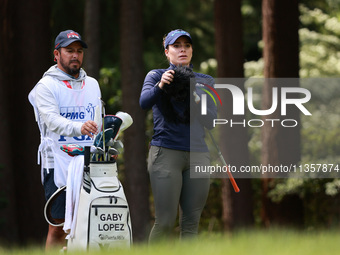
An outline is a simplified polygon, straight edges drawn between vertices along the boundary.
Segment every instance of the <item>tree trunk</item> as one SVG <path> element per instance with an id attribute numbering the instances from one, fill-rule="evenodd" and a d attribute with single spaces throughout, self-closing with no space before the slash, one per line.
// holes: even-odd
<path id="1" fill-rule="evenodd" d="M 86 0 L 85 4 L 84 27 L 84 35 L 85 41 L 89 47 L 86 51 L 84 64 L 84 68 L 88 75 L 98 80 L 100 71 L 100 0 Z"/>
<path id="2" fill-rule="evenodd" d="M 264 47 L 263 56 L 265 64 L 264 69 L 264 74 L 265 78 L 299 78 L 299 44 L 298 29 L 299 23 L 298 0 L 289 1 L 281 0 L 262 0 L 263 32 Z M 295 127 L 283 127 L 279 124 L 273 126 L 270 122 L 264 121 L 265 123 L 262 129 L 262 164 L 274 166 L 295 164 L 299 162 L 300 158 L 300 124 Z M 293 219 L 300 220 L 302 216 L 302 212 L 293 208 L 294 204 L 299 205 L 299 199 L 290 197 L 290 207 L 283 209 L 284 203 L 274 205 L 267 196 L 267 194 L 271 187 L 271 183 L 273 179 L 262 179 L 262 220 L 267 227 L 271 222 L 282 223 L 292 222 L 291 216 L 286 214 L 285 211 L 294 211 L 294 215 Z M 266 79 L 264 84 L 263 91 L 262 105 L 263 109 L 269 109 L 272 104 L 272 90 L 275 86 L 279 91 L 283 87 L 298 87 L 299 83 L 297 79 L 281 80 Z M 287 116 L 281 116 L 281 102 L 279 93 L 277 110 L 272 114 L 265 117 L 268 119 L 293 119 L 300 123 L 300 116 L 298 108 L 294 107 L 287 108 Z M 289 206 L 288 202 L 285 206 Z"/>
<path id="3" fill-rule="evenodd" d="M 2 136 L 2 143 L 0 151 L 1 176 L 0 181 L 4 198 L 7 204 L 1 210 L 1 220 L 2 224 L 0 228 L 1 237 L 9 242 L 20 244 L 41 241 L 46 234 L 47 225 L 43 217 L 44 196 L 40 178 L 40 168 L 37 164 L 37 151 L 39 140 L 39 131 L 34 119 L 33 109 L 29 103 L 27 97 L 29 92 L 49 66 L 49 59 L 53 60 L 50 54 L 49 13 L 49 2 L 44 0 L 25 1 L 21 0 L 15 1 L 3 0 L 0 5 L 1 21 L 0 49 L 1 53 L 0 64 L 1 108 L 0 112 L 2 119 L 0 127 Z"/>
<path id="4" fill-rule="evenodd" d="M 243 60 L 244 62 L 243 50 L 241 4 L 241 0 L 215 0 L 215 27 L 216 49 L 216 58 L 218 62 L 218 77 L 225 78 L 243 78 Z M 234 226 L 250 226 L 253 222 L 253 209 L 252 196 L 251 179 L 245 178 L 237 179 L 241 192 L 236 194 L 233 191 L 228 194 L 222 194 L 223 212 L 224 225 L 226 230 L 230 229 Z M 247 128 L 241 125 L 236 125 L 232 127 L 224 124 L 220 130 L 220 146 L 222 153 L 226 158 L 227 164 L 238 167 L 249 165 L 249 157 L 247 133 Z M 245 119 L 245 115 L 233 116 L 231 111 L 225 111 L 224 115 L 219 118 L 241 122 Z M 231 94 L 221 93 L 223 105 L 223 109 L 232 109 L 232 101 Z M 244 84 L 238 79 L 232 84 L 237 86 L 244 92 Z M 223 179 L 223 187 L 226 187 L 227 180 Z M 226 192 L 225 188 L 222 191 Z M 232 206 L 232 208 L 226 208 Z"/>
<path id="5" fill-rule="evenodd" d="M 123 110 L 129 113 L 132 117 L 134 121 L 133 125 L 126 130 L 124 134 L 124 144 L 125 150 L 124 154 L 126 185 L 126 191 L 128 200 L 130 205 L 134 238 L 137 241 L 141 241 L 147 238 L 150 227 L 149 188 L 149 184 L 147 172 L 146 159 L 145 124 L 145 113 L 139 105 L 139 98 L 144 79 L 143 56 L 143 50 L 142 1 L 138 0 L 121 0 L 121 22 L 120 26 L 121 62 L 122 87 L 123 99 Z"/>
<path id="6" fill-rule="evenodd" d="M 9 83 L 9 76 L 11 72 L 8 62 L 12 59 L 13 51 L 10 50 L 11 44 L 12 43 L 11 36 L 12 31 L 11 27 L 13 22 L 10 18 L 12 14 L 12 9 L 8 1 L 0 2 L 0 8 L 1 12 L 0 17 L 1 21 L 0 50 L 1 53 L 0 62 L 0 133 L 3 134 L 0 149 L 0 183 L 2 191 L 0 197 L 0 219 L 2 223 L 0 226 L 0 236 L 6 240 L 12 242 L 19 239 L 19 231 L 16 219 L 16 199 L 15 194 L 13 166 L 11 156 L 10 158 L 11 153 L 8 149 L 11 144 L 9 134 L 10 133 L 9 110 L 10 109 L 8 96 L 8 88 L 4 85 Z"/>

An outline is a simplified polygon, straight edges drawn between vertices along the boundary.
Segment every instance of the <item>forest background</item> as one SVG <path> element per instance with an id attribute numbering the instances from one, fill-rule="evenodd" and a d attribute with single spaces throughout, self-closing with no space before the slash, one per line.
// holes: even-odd
<path id="1" fill-rule="evenodd" d="M 294 109 L 289 110 L 288 115 L 300 120 L 302 124 L 290 129 L 274 128 L 265 125 L 260 128 L 234 127 L 214 131 L 227 162 L 233 165 L 328 164 L 340 165 L 340 138 L 338 128 L 340 124 L 340 86 L 336 86 L 340 71 L 340 0 L 334 0 L 261 0 L 204 0 L 200 1 L 104 0 L 48 0 L 18 1 L 0 0 L 0 129 L 2 136 L 0 152 L 0 236 L 3 243 L 24 245 L 32 242 L 42 243 L 46 235 L 47 225 L 43 217 L 44 198 L 40 177 L 40 167 L 36 164 L 39 133 L 34 118 L 33 110 L 27 99 L 27 95 L 43 74 L 53 63 L 53 49 L 55 36 L 62 30 L 72 29 L 80 33 L 89 46 L 85 53 L 84 68 L 89 75 L 98 79 L 106 106 L 106 112 L 112 114 L 120 110 L 130 113 L 135 123 L 124 133 L 123 140 L 125 147 L 124 155 L 119 158 L 119 168 L 130 206 L 135 240 L 145 241 L 153 221 L 152 195 L 150 191 L 146 167 L 147 147 L 152 135 L 152 113 L 140 109 L 138 101 L 144 77 L 150 69 L 168 67 L 162 46 L 162 36 L 173 29 L 180 28 L 192 33 L 194 52 L 193 63 L 195 71 L 206 73 L 218 78 L 322 78 L 323 83 L 307 83 L 307 88 L 313 96 L 306 106 L 312 113 L 312 117 L 302 116 Z M 250 178 L 237 179 L 241 193 L 234 193 L 227 179 L 212 179 L 208 201 L 202 216 L 201 230 L 211 232 L 230 232 L 240 228 L 249 228 L 281 226 L 306 230 L 322 228 L 339 228 L 340 202 L 340 182 L 338 178 Z M 271 85 L 255 85 L 254 90 L 257 96 L 257 106 L 269 109 Z M 230 94 L 221 99 L 231 106 Z M 216 153 L 212 150 L 213 163 L 218 160 Z M 241 90 L 246 90 L 248 84 L 239 84 Z M 281 118 L 276 111 L 272 117 Z M 244 118 L 251 118 L 248 112 Z"/>

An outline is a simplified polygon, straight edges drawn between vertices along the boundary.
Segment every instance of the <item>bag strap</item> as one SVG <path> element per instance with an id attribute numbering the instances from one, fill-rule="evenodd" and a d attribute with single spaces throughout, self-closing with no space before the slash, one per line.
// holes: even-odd
<path id="1" fill-rule="evenodd" d="M 66 185 L 61 187 L 56 191 L 52 194 L 52 195 L 48 200 L 45 205 L 44 210 L 44 214 L 45 218 L 48 223 L 49 224 L 53 226 L 59 227 L 64 225 L 64 222 L 60 223 L 56 223 L 51 214 L 51 208 L 54 202 L 61 194 L 61 192 L 62 192 L 66 189 Z"/>

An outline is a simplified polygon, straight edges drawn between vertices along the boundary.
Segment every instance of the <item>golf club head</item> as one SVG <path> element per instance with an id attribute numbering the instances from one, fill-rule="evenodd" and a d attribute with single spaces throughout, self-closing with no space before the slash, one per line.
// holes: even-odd
<path id="1" fill-rule="evenodd" d="M 114 145 L 114 140 L 112 139 L 110 139 L 106 144 L 107 147 L 113 147 Z"/>
<path id="2" fill-rule="evenodd" d="M 95 147 L 93 144 L 90 149 L 90 151 L 92 155 L 92 161 L 94 162 L 99 160 L 99 157 L 100 159 L 103 154 L 104 156 L 104 152 L 103 148 L 99 147 Z"/>
<path id="3" fill-rule="evenodd" d="M 123 153 L 124 147 L 123 143 L 119 140 L 115 141 L 114 142 L 114 143 L 112 147 L 116 149 L 121 155 L 122 151 Z"/>
<path id="4" fill-rule="evenodd" d="M 99 147 L 96 147 L 96 152 L 94 153 L 101 155 L 105 154 L 104 153 L 104 152 L 103 148 Z"/>
<path id="5" fill-rule="evenodd" d="M 132 125 L 133 121 L 132 117 L 128 114 L 129 113 L 119 111 L 119 112 L 116 113 L 116 116 L 122 120 L 122 124 L 120 128 L 120 132 L 124 131 L 126 129 Z"/>
<path id="6" fill-rule="evenodd" d="M 108 154 L 112 156 L 114 155 L 118 155 L 119 153 L 119 151 L 117 149 L 113 148 L 109 148 L 108 150 Z"/>
<path id="7" fill-rule="evenodd" d="M 123 122 L 124 121 L 120 118 L 114 115 L 106 115 L 104 118 L 104 129 L 112 128 L 113 130 L 113 139 L 115 139 L 118 133 Z"/>
<path id="8" fill-rule="evenodd" d="M 95 138 L 93 145 L 96 147 L 103 147 L 103 132 L 100 132 Z M 108 142 L 113 138 L 114 132 L 112 128 L 109 128 L 104 131 L 105 133 L 105 144 L 107 144 L 107 142 Z"/>

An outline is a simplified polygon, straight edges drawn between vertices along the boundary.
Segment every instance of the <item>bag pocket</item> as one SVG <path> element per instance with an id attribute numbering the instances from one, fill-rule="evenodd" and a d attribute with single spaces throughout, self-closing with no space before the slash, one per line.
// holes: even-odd
<path id="1" fill-rule="evenodd" d="M 127 201 L 119 197 L 111 196 L 106 196 L 102 197 L 98 197 L 91 202 L 89 210 L 88 231 L 88 241 L 87 243 L 88 249 L 96 249 L 100 250 L 105 249 L 129 247 L 132 241 L 132 235 L 130 215 Z"/>

